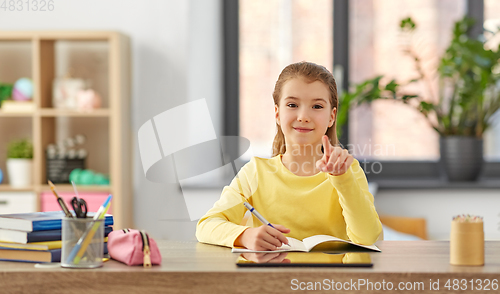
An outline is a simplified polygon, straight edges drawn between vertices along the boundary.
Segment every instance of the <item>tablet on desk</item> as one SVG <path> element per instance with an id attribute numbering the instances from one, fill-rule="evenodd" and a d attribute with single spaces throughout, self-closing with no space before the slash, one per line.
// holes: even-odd
<path id="1" fill-rule="evenodd" d="M 373 264 L 369 253 L 359 253 L 359 252 L 340 254 L 336 254 L 317 252 L 311 252 L 307 253 L 299 252 L 284 252 L 280 253 L 244 253 L 239 256 L 236 263 L 238 267 L 372 267 Z"/>

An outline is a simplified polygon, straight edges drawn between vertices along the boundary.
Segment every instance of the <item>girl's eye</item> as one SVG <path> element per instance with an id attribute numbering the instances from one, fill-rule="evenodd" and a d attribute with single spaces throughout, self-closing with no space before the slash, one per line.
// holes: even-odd
<path id="1" fill-rule="evenodd" d="M 317 109 L 321 109 L 324 107 L 321 105 L 314 105 L 313 108 Z"/>
<path id="2" fill-rule="evenodd" d="M 289 103 L 288 105 L 287 103 L 287 106 L 292 108 L 297 107 L 297 105 L 293 103 Z"/>

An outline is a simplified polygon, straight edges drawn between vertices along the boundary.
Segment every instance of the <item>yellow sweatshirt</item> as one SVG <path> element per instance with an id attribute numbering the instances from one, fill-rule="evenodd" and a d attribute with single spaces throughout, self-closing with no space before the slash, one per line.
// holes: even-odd
<path id="1" fill-rule="evenodd" d="M 221 197 L 207 213 L 199 221 L 197 225 L 196 234 L 198 241 L 206 243 L 232 247 L 238 236 L 246 229 L 250 227 L 258 227 L 263 224 L 252 215 L 252 220 L 249 225 L 240 225 L 247 209 L 242 205 L 245 199 L 262 215 L 271 223 L 283 225 L 291 230 L 287 236 L 300 240 L 315 235 L 329 235 L 348 240 L 365 245 L 370 245 L 374 243 L 382 232 L 382 227 L 373 203 L 374 199 L 368 189 L 366 177 L 357 160 L 354 161 L 348 171 L 342 175 L 335 176 L 322 172 L 312 176 L 297 176 L 287 169 L 281 161 L 281 154 L 269 159 L 254 157 L 250 162 L 243 166 L 231 183 L 223 189 Z"/>

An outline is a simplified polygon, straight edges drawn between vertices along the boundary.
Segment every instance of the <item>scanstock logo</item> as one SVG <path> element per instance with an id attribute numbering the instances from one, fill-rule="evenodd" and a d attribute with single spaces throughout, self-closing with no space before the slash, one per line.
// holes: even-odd
<path id="1" fill-rule="evenodd" d="M 138 141 L 143 170 L 147 179 L 153 182 L 162 183 L 176 183 L 180 185 L 191 221 L 201 218 L 213 205 L 220 195 L 205 195 L 186 188 L 200 186 L 218 188 L 222 191 L 222 187 L 228 184 L 237 174 L 244 162 L 241 158 L 244 153 L 246 159 L 253 156 L 248 139 L 236 136 L 227 136 L 217 137 L 210 115 L 206 100 L 202 98 L 167 110 L 157 115 L 143 124 L 138 131 Z"/>

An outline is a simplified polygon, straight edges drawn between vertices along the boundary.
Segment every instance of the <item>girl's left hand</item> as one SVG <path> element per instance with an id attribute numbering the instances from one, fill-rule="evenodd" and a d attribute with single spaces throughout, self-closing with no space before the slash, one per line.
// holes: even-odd
<path id="1" fill-rule="evenodd" d="M 331 145 L 328 139 L 328 136 L 324 135 L 322 139 L 324 154 L 322 158 L 316 162 L 316 167 L 321 171 L 329 173 L 334 176 L 338 176 L 344 174 L 348 170 L 354 159 L 352 155 L 347 150 L 340 147 L 335 147 Z"/>

